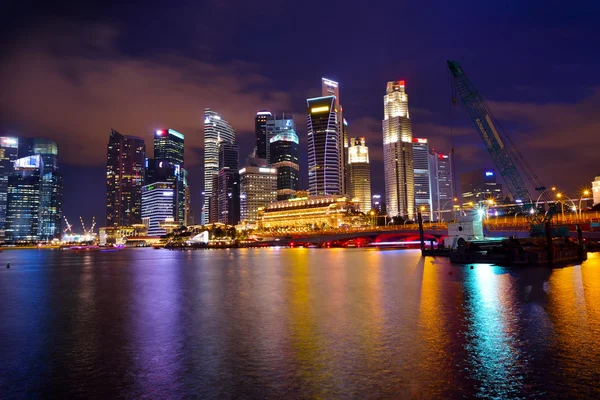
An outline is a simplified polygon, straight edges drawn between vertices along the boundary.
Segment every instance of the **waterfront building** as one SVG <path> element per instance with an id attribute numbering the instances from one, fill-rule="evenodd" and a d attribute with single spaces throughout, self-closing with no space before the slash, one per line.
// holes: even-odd
<path id="1" fill-rule="evenodd" d="M 429 146 L 427 138 L 412 138 L 413 163 L 414 185 L 414 192 L 415 206 L 418 212 L 420 211 L 424 220 L 431 220 L 432 202 L 430 175 L 431 168 L 429 164 L 430 158 Z"/>
<path id="2" fill-rule="evenodd" d="M 368 213 L 371 209 L 371 191 L 370 168 L 368 148 L 365 143 L 365 137 L 358 138 L 360 139 L 351 138 L 349 142 L 349 146 L 347 150 L 348 156 L 348 164 L 347 168 L 348 174 L 348 196 L 354 201 L 358 201 L 360 205 L 360 210 L 364 213 Z"/>
<path id="3" fill-rule="evenodd" d="M 432 221 L 448 220 L 455 204 L 454 199 L 455 195 L 454 190 L 452 163 L 452 156 L 449 154 L 445 154 L 432 151 L 429 155 L 430 177 L 431 196 L 432 200 L 431 206 L 433 215 L 432 216 Z"/>
<path id="4" fill-rule="evenodd" d="M 596 176 L 594 181 L 592 183 L 592 187 L 593 205 L 595 205 L 600 204 L 600 176 Z"/>
<path id="5" fill-rule="evenodd" d="M 176 183 L 172 181 L 165 181 L 163 182 L 157 182 L 146 185 L 142 187 L 142 220 L 147 227 L 149 236 L 161 236 L 166 234 L 166 230 L 159 225 L 169 219 L 173 219 L 175 212 L 175 203 L 172 198 L 176 195 Z"/>
<path id="6" fill-rule="evenodd" d="M 389 216 L 401 216 L 412 220 L 414 216 L 414 177 L 412 143 L 412 128 L 408 106 L 408 98 L 405 88 L 405 81 L 392 81 L 387 83 L 386 92 L 384 99 L 384 120 L 382 121 L 385 192 L 385 200 Z"/>
<path id="7" fill-rule="evenodd" d="M 43 162 L 41 155 L 33 155 L 27 157 L 19 158 L 13 162 L 13 170 L 8 178 L 7 185 L 7 199 L 6 220 L 5 239 L 7 242 L 32 241 L 39 241 L 40 199 L 42 190 Z"/>
<path id="8" fill-rule="evenodd" d="M 491 200 L 497 204 L 503 202 L 502 189 L 502 185 L 496 182 L 496 171 L 493 169 L 487 169 L 482 168 L 462 174 L 460 180 L 463 206 L 467 207 L 481 205 L 488 205 Z"/>
<path id="9" fill-rule="evenodd" d="M 339 130 L 335 105 L 336 101 L 336 96 L 326 96 L 307 100 L 308 157 L 308 163 L 309 191 L 311 196 L 336 195 L 342 194 L 342 182 L 343 178 L 339 138 L 338 134 Z"/>
<path id="10" fill-rule="evenodd" d="M 346 125 L 343 116 L 343 108 L 340 102 L 340 98 L 339 83 L 335 81 L 326 78 L 322 78 L 321 83 L 323 97 L 332 96 L 335 98 L 333 108 L 336 115 L 337 125 L 336 123 L 338 153 L 338 166 L 340 186 L 339 194 L 343 194 L 346 193 L 347 174 L 347 155 L 346 150 L 348 146 L 348 140 L 346 134 Z"/>
<path id="11" fill-rule="evenodd" d="M 315 229 L 332 229 L 346 227 L 356 227 L 365 225 L 366 220 L 359 211 L 359 204 L 350 200 L 347 196 L 333 195 L 331 196 L 318 196 L 300 197 L 271 203 L 263 209 L 259 209 L 258 218 L 258 227 L 263 230 L 274 229 L 282 229 L 300 231 L 311 231 Z"/>
<path id="12" fill-rule="evenodd" d="M 115 245 L 122 245 L 126 244 L 127 240 L 131 238 L 147 238 L 148 228 L 143 224 L 138 224 L 131 226 L 119 226 L 103 227 L 99 228 L 98 237 L 100 246 Z"/>
<path id="13" fill-rule="evenodd" d="M 269 160 L 269 140 L 270 138 L 268 134 L 267 125 L 269 122 L 273 120 L 273 116 L 271 112 L 267 110 L 261 110 L 257 112 L 255 119 L 255 156 L 259 158 Z"/>
<path id="14" fill-rule="evenodd" d="M 145 182 L 145 144 L 143 138 L 129 135 L 123 135 L 111 128 L 107 150 L 106 191 L 106 226 L 129 226 L 141 222 L 141 189 Z"/>
<path id="15" fill-rule="evenodd" d="M 275 168 L 248 165 L 239 170 L 240 188 L 240 215 L 241 221 L 245 221 L 253 225 L 257 221 L 258 209 L 266 206 L 277 199 L 278 170 Z"/>
<path id="16" fill-rule="evenodd" d="M 20 157 L 25 157 L 35 155 L 40 155 L 43 161 L 42 180 L 42 186 L 40 194 L 40 207 L 38 232 L 39 240 L 48 241 L 61 238 L 63 190 L 63 176 L 58 167 L 58 152 L 59 148 L 57 143 L 50 139 L 42 138 L 28 138 L 20 141 L 19 146 Z"/>
<path id="17" fill-rule="evenodd" d="M 154 138 L 154 165 L 156 171 L 148 175 L 157 175 L 150 181 L 144 182 L 148 184 L 160 181 L 169 181 L 175 183 L 176 192 L 173 198 L 175 206 L 175 211 L 174 220 L 182 225 L 185 223 L 186 203 L 186 190 L 188 186 L 188 175 L 187 171 L 184 167 L 184 148 L 185 138 L 183 134 L 173 129 L 160 129 L 155 131 Z"/>
<path id="18" fill-rule="evenodd" d="M 8 190 L 8 179 L 13 170 L 13 163 L 18 157 L 19 140 L 15 137 L 0 137 L 0 242 L 4 241 L 5 237 L 6 221 L 7 196 Z"/>
<path id="19" fill-rule="evenodd" d="M 240 219 L 240 196 L 239 173 L 239 145 L 233 141 L 222 141 L 219 145 L 219 163 L 218 186 L 215 190 L 215 194 L 218 206 L 218 218 L 216 222 L 220 222 L 229 225 L 235 225 L 239 223 Z"/>
<path id="20" fill-rule="evenodd" d="M 277 200 L 283 200 L 294 197 L 296 192 L 299 188 L 299 181 L 300 177 L 299 168 L 299 140 L 295 130 L 295 125 L 293 119 L 288 119 L 284 118 L 271 121 L 273 135 L 270 140 L 270 153 L 271 161 L 270 165 L 277 170 Z"/>
<path id="21" fill-rule="evenodd" d="M 201 225 L 208 223 L 209 211 L 209 202 L 213 195 L 213 177 L 219 173 L 219 143 L 223 141 L 235 142 L 235 132 L 229 123 L 213 110 L 206 108 L 204 112 L 204 190 L 205 197 L 201 217 Z"/>

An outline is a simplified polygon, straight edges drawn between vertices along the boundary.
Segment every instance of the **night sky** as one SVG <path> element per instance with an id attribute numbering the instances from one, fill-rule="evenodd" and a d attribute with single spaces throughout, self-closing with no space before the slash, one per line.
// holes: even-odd
<path id="1" fill-rule="evenodd" d="M 186 134 L 186 164 L 190 172 L 194 208 L 199 218 L 202 184 L 203 108 L 213 108 L 232 124 L 241 145 L 241 164 L 252 149 L 254 116 L 258 109 L 294 113 L 303 152 L 303 180 L 306 186 L 306 141 L 305 98 L 320 95 L 320 77 L 327 77 L 340 82 L 340 96 L 351 137 L 366 136 L 372 159 L 373 193 L 383 193 L 382 139 L 383 97 L 387 80 L 406 80 L 414 137 L 428 137 L 433 148 L 444 153 L 450 150 L 452 125 L 458 173 L 477 167 L 493 167 L 492 162 L 461 104 L 452 109 L 446 59 L 457 59 L 508 133 L 548 187 L 555 184 L 573 198 L 600 173 L 600 24 L 599 2 L 517 1 L 411 1 L 154 1 L 115 3 L 36 2 L 27 0 L 4 4 L 0 72 L 0 135 L 51 137 L 59 143 L 61 167 L 65 175 L 64 214 L 73 222 L 80 216 L 104 220 L 106 146 L 110 129 L 145 137 L 150 153 L 153 129 L 170 127 Z"/>

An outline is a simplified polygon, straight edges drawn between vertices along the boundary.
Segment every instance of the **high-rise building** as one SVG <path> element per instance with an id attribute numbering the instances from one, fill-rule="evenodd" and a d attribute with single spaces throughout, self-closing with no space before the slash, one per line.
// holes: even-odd
<path id="1" fill-rule="evenodd" d="M 451 155 L 439 153 L 432 151 L 429 156 L 430 176 L 430 182 L 432 202 L 432 220 L 436 221 L 441 220 L 447 220 L 451 213 L 455 204 L 453 200 L 455 196 L 453 187 L 453 176 Z"/>
<path id="2" fill-rule="evenodd" d="M 185 218 L 186 198 L 185 193 L 188 185 L 187 176 L 187 171 L 184 167 L 184 146 L 185 138 L 183 134 L 173 129 L 161 129 L 155 131 L 154 142 L 154 162 L 162 166 L 162 174 L 159 173 L 154 179 L 157 181 L 168 181 L 175 182 L 176 193 L 173 199 L 176 211 L 173 217 L 175 222 L 185 224 Z M 146 183 L 152 183 L 155 181 L 147 181 Z"/>
<path id="3" fill-rule="evenodd" d="M 343 122 L 343 108 L 340 102 L 339 83 L 326 78 L 322 78 L 321 83 L 323 97 L 331 96 L 335 96 L 334 105 L 334 111 L 336 115 L 337 125 L 336 124 L 338 149 L 338 169 L 340 177 L 340 193 L 342 194 L 346 193 L 346 188 L 345 186 L 347 179 L 346 173 L 347 169 L 347 157 L 346 150 L 348 146 L 348 139 L 346 133 L 346 126 Z"/>
<path id="4" fill-rule="evenodd" d="M 40 199 L 42 189 L 43 163 L 41 155 L 33 155 L 26 157 L 20 158 L 14 161 L 14 170 L 8 178 L 6 222 L 5 238 L 7 242 L 30 241 L 39 241 Z"/>
<path id="5" fill-rule="evenodd" d="M 172 200 L 176 193 L 176 183 L 172 181 L 167 181 L 163 182 L 156 182 L 142 187 L 142 218 L 145 224 L 148 228 L 148 236 L 161 236 L 166 234 L 166 230 L 160 226 L 160 224 L 173 218 L 175 211 L 175 202 Z"/>
<path id="6" fill-rule="evenodd" d="M 240 184 L 240 212 L 241 220 L 252 224 L 256 223 L 258 214 L 258 208 L 266 206 L 277 199 L 277 189 L 278 173 L 276 168 L 253 166 L 247 166 L 239 170 Z"/>
<path id="7" fill-rule="evenodd" d="M 40 195 L 40 212 L 38 234 L 40 240 L 49 241 L 53 239 L 59 239 L 61 235 L 62 217 L 63 185 L 63 177 L 58 168 L 58 144 L 52 140 L 44 138 L 28 138 L 20 141 L 19 146 L 20 157 L 25 157 L 33 155 L 40 155 L 43 161 L 42 182 L 42 187 Z"/>
<path id="8" fill-rule="evenodd" d="M 256 133 L 255 148 L 256 148 L 255 155 L 256 157 L 268 160 L 269 144 L 269 139 L 267 129 L 267 125 L 269 121 L 273 120 L 273 116 L 270 111 L 266 110 L 261 110 L 257 112 L 255 119 L 255 135 Z"/>
<path id="9" fill-rule="evenodd" d="M 191 191 L 189 185 L 186 185 L 185 190 L 185 210 L 184 223 L 186 226 L 190 226 L 194 225 L 194 218 L 193 211 L 191 208 Z"/>
<path id="10" fill-rule="evenodd" d="M 7 194 L 8 188 L 8 179 L 13 170 L 13 163 L 18 157 L 19 140 L 15 137 L 0 137 L 0 242 L 4 241 L 5 237 L 6 221 Z"/>
<path id="11" fill-rule="evenodd" d="M 493 169 L 487 169 L 481 168 L 469 172 L 463 173 L 460 178 L 461 186 L 462 200 L 464 206 L 479 205 L 486 205 L 491 200 L 497 203 L 503 201 L 502 192 L 502 185 L 496 182 L 496 171 Z"/>
<path id="12" fill-rule="evenodd" d="M 348 173 L 348 196 L 354 201 L 358 200 L 361 212 L 368 213 L 371 209 L 371 192 L 370 169 L 368 149 L 365 142 L 365 137 L 357 139 L 351 138 L 349 142 L 348 153 L 348 165 L 347 169 Z"/>
<path id="13" fill-rule="evenodd" d="M 334 195 L 342 193 L 342 178 L 340 158 L 340 149 L 337 116 L 335 109 L 336 98 L 332 96 L 307 99 L 308 156 L 309 191 L 311 196 Z"/>
<path id="14" fill-rule="evenodd" d="M 414 193 L 415 205 L 417 211 L 421 211 L 423 218 L 427 220 L 431 220 L 432 203 L 430 181 L 429 148 L 428 140 L 425 138 L 412 138 L 413 161 L 414 183 Z"/>
<path id="15" fill-rule="evenodd" d="M 230 124 L 214 111 L 207 108 L 204 112 L 204 164 L 205 168 L 204 175 L 204 191 L 205 195 L 204 202 L 202 209 L 201 220 L 201 224 L 207 224 L 209 215 L 209 202 L 213 195 L 213 177 L 219 173 L 219 145 L 220 141 L 227 141 L 231 142 L 235 141 L 235 134 L 233 129 Z"/>
<path id="16" fill-rule="evenodd" d="M 600 176 L 596 176 L 594 181 L 592 183 L 593 202 L 593 206 L 594 205 L 600 204 Z"/>
<path id="17" fill-rule="evenodd" d="M 405 89 L 405 81 L 392 81 L 387 83 L 386 94 L 384 98 L 384 120 L 382 121 L 383 135 L 384 170 L 385 186 L 385 199 L 388 215 L 393 216 L 399 215 L 410 219 L 414 218 L 414 177 L 412 143 L 412 129 L 408 106 L 408 98 Z"/>
<path id="18" fill-rule="evenodd" d="M 239 173 L 239 146 L 234 142 L 223 141 L 219 145 L 219 159 L 218 190 L 216 191 L 218 206 L 218 222 L 224 223 L 230 225 L 235 225 L 239 223 L 240 219 L 240 196 Z"/>
<path id="19" fill-rule="evenodd" d="M 145 144 L 143 138 L 121 134 L 115 130 L 111 129 L 107 151 L 106 192 L 106 226 L 128 226 L 141 223 L 142 213 L 141 189 L 144 184 L 145 176 Z"/>
<path id="20" fill-rule="evenodd" d="M 299 188 L 299 140 L 295 130 L 295 125 L 293 119 L 288 119 L 284 118 L 271 121 L 273 135 L 270 140 L 270 165 L 277 170 L 277 200 L 285 200 L 294 197 L 296 192 Z"/>

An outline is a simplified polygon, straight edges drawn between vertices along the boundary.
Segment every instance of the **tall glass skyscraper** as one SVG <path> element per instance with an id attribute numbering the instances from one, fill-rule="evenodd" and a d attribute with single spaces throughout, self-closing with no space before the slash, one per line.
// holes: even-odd
<path id="1" fill-rule="evenodd" d="M 145 157 L 146 153 L 144 139 L 140 137 L 123 135 L 111 128 L 107 152 L 106 193 L 106 226 L 129 226 L 142 223 L 142 204 L 141 189 L 145 182 Z"/>
<path id="2" fill-rule="evenodd" d="M 41 211 L 40 202 L 42 187 L 42 179 L 44 166 L 41 155 L 34 155 L 26 157 L 20 158 L 14 161 L 14 170 L 9 176 L 8 181 L 6 223 L 5 237 L 7 242 L 32 241 L 36 241 L 40 240 L 39 233 L 40 211 Z"/>
<path id="3" fill-rule="evenodd" d="M 166 233 L 165 229 L 160 227 L 160 223 L 174 217 L 175 211 L 175 203 L 173 199 L 175 195 L 176 191 L 174 190 L 176 185 L 174 181 L 168 182 L 156 182 L 142 187 L 142 218 L 148 227 L 148 236 L 160 236 Z"/>
<path id="4" fill-rule="evenodd" d="M 215 199 L 218 203 L 217 209 L 218 217 L 218 222 L 230 225 L 235 225 L 239 223 L 240 219 L 240 195 L 239 172 L 239 148 L 236 142 L 232 142 L 224 141 L 219 144 L 219 161 L 218 188 L 213 188 L 215 195 Z"/>
<path id="5" fill-rule="evenodd" d="M 385 189 L 385 199 L 387 207 L 388 215 L 393 216 L 399 215 L 410 219 L 414 219 L 414 180 L 412 138 L 412 127 L 408 107 L 408 98 L 405 88 L 405 81 L 392 81 L 387 83 L 386 94 L 384 98 L 384 118 L 382 122 Z"/>
<path id="6" fill-rule="evenodd" d="M 413 138 L 412 140 L 414 179 L 414 188 L 415 204 L 417 211 L 421 211 L 424 218 L 431 220 L 432 200 L 431 195 L 430 176 L 429 153 L 429 146 L 427 138 Z"/>
<path id="7" fill-rule="evenodd" d="M 429 154 L 430 177 L 430 181 L 432 200 L 433 221 L 448 219 L 452 214 L 454 204 L 453 199 L 455 195 L 453 187 L 452 156 L 449 154 L 444 154 L 433 151 Z"/>
<path id="8" fill-rule="evenodd" d="M 6 221 L 7 194 L 8 188 L 8 179 L 13 170 L 13 163 L 18 157 L 18 148 L 19 140 L 15 137 L 0 137 L 0 242 L 4 241 L 5 237 Z"/>
<path id="9" fill-rule="evenodd" d="M 346 174 L 348 164 L 346 151 L 348 146 L 348 139 L 346 135 L 346 127 L 343 123 L 343 108 L 340 101 L 339 83 L 323 77 L 321 81 L 322 91 L 322 96 L 333 96 L 335 97 L 333 109 L 336 115 L 337 125 L 336 129 L 337 133 L 338 153 L 338 169 L 340 177 L 340 194 L 346 193 L 346 182 L 348 178 Z"/>
<path id="10" fill-rule="evenodd" d="M 267 129 L 267 125 L 269 121 L 273 120 L 273 116 L 270 111 L 266 110 L 262 110 L 257 112 L 255 119 L 255 136 L 256 134 L 255 146 L 256 150 L 254 155 L 258 158 L 265 159 L 269 162 L 269 139 Z"/>
<path id="11" fill-rule="evenodd" d="M 63 177 L 58 168 L 58 144 L 52 140 L 44 138 L 28 138 L 20 141 L 20 157 L 25 157 L 33 155 L 40 155 L 43 161 L 42 180 L 42 187 L 40 195 L 40 213 L 38 235 L 40 240 L 48 241 L 57 238 L 61 237 L 62 215 L 63 187 Z"/>
<path id="12" fill-rule="evenodd" d="M 219 145 L 220 141 L 224 141 L 235 142 L 235 133 L 231 125 L 216 112 L 210 109 L 206 108 L 204 112 L 204 192 L 204 203 L 202 209 L 201 220 L 201 224 L 206 224 L 209 220 L 209 202 L 213 194 L 213 177 L 219 173 Z"/>
<path id="13" fill-rule="evenodd" d="M 173 165 L 179 165 L 182 169 L 184 166 L 184 135 L 172 129 L 165 129 L 161 130 L 156 130 L 154 137 L 154 159 L 158 161 L 166 161 Z"/>
<path id="14" fill-rule="evenodd" d="M 371 193 L 370 170 L 368 148 L 365 142 L 365 137 L 357 139 L 351 138 L 349 143 L 348 152 L 348 194 L 351 199 L 358 199 L 361 212 L 368 213 L 371 209 Z"/>
<path id="15" fill-rule="evenodd" d="M 277 170 L 277 200 L 286 200 L 294 197 L 297 190 L 299 190 L 299 140 L 295 130 L 294 119 L 288 119 L 284 118 L 270 121 L 272 136 L 270 140 L 270 150 L 271 166 Z"/>
<path id="16" fill-rule="evenodd" d="M 308 158 L 309 191 L 312 196 L 342 194 L 342 178 L 339 136 L 338 121 L 335 107 L 336 97 L 332 96 L 307 99 Z"/>

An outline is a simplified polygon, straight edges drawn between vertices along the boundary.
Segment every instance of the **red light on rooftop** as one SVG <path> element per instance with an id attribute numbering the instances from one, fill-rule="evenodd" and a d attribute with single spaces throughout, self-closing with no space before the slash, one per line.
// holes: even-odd
<path id="1" fill-rule="evenodd" d="M 445 157 L 443 154 L 439 153 L 438 156 L 440 159 L 444 159 Z"/>
<path id="2" fill-rule="evenodd" d="M 399 83 L 400 86 L 405 86 L 405 80 L 400 80 Z"/>

